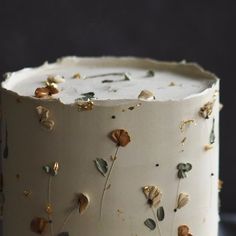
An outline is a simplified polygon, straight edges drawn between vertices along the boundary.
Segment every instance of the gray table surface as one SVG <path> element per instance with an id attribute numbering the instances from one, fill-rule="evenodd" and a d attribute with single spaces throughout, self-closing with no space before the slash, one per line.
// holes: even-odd
<path id="1" fill-rule="evenodd" d="M 236 214 L 222 214 L 221 217 L 220 228 L 219 232 L 219 236 L 236 236 Z M 0 236 L 3 236 L 2 231 L 2 226 L 0 223 Z M 192 235 L 195 236 L 200 236 L 198 235 Z"/>

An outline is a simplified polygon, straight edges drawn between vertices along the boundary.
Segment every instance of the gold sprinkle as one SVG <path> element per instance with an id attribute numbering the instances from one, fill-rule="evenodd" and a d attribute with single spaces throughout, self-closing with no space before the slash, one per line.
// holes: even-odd
<path id="1" fill-rule="evenodd" d="M 32 196 L 32 191 L 30 190 L 24 190 L 23 193 L 24 196 L 27 197 L 27 198 Z"/>
<path id="2" fill-rule="evenodd" d="M 53 211 L 51 204 L 47 204 L 45 208 L 45 212 L 49 215 L 50 215 L 54 212 Z"/>
<path id="3" fill-rule="evenodd" d="M 207 151 L 211 150 L 213 147 L 213 145 L 212 144 L 208 144 L 204 146 L 204 150 Z"/>
<path id="4" fill-rule="evenodd" d="M 94 103 L 92 101 L 89 100 L 86 102 L 79 101 L 77 104 L 79 112 L 80 111 L 89 111 L 93 109 Z"/>
<path id="5" fill-rule="evenodd" d="M 192 124 L 196 125 L 195 121 L 192 119 L 188 120 L 182 121 L 181 120 L 180 127 L 181 132 L 184 132 L 186 128 L 187 127 L 188 127 Z"/>
<path id="6" fill-rule="evenodd" d="M 82 77 L 80 73 L 77 73 L 73 75 L 73 78 L 76 79 L 81 79 Z"/>
<path id="7" fill-rule="evenodd" d="M 138 98 L 138 99 L 146 101 L 150 101 L 155 100 L 155 96 L 154 95 L 151 91 L 147 90 L 142 90 L 139 95 Z"/>
<path id="8" fill-rule="evenodd" d="M 174 86 L 177 85 L 173 82 L 169 82 L 171 83 L 167 86 L 171 86 L 169 87 Z"/>
<path id="9" fill-rule="evenodd" d="M 37 88 L 35 91 L 35 97 L 38 98 L 44 98 L 49 96 L 49 89 L 47 87 L 43 87 L 41 88 Z"/>

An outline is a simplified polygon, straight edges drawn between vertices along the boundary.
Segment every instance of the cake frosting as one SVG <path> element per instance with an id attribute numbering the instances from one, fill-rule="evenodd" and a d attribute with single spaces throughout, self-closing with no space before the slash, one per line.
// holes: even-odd
<path id="1" fill-rule="evenodd" d="M 65 57 L 54 63 L 47 63 L 37 68 L 28 68 L 7 74 L 1 89 L 2 129 L 3 197 L 3 236 L 20 235 L 29 236 L 38 234 L 49 236 L 145 236 L 151 235 L 166 236 L 206 235 L 217 236 L 218 226 L 218 188 L 219 140 L 218 136 L 219 112 L 219 81 L 216 76 L 193 63 L 179 62 L 159 62 L 154 60 L 128 57 L 119 58 L 111 57 L 89 58 Z"/>

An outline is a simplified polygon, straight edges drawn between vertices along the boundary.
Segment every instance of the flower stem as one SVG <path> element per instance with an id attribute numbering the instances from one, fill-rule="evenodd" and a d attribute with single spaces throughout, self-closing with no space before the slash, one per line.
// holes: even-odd
<path id="1" fill-rule="evenodd" d="M 125 73 L 121 72 L 116 72 L 118 73 L 112 73 L 100 74 L 91 76 L 87 76 L 83 79 L 88 79 L 100 77 L 111 76 L 125 76 Z"/>
<path id="2" fill-rule="evenodd" d="M 49 176 L 48 185 L 48 203 L 51 207 L 51 190 L 52 180 L 52 176 Z M 50 232 L 51 236 L 52 236 L 54 235 L 53 224 L 52 216 L 49 214 L 48 215 L 48 219 L 50 223 Z"/>
<path id="3" fill-rule="evenodd" d="M 102 217 L 103 203 L 104 201 L 105 193 L 107 189 L 109 181 L 112 171 L 114 167 L 115 162 L 117 158 L 117 154 L 119 149 L 119 146 L 117 146 L 114 157 L 112 163 L 112 164 L 109 170 L 104 186 L 101 199 L 100 210 L 100 220 Z"/>
<path id="4" fill-rule="evenodd" d="M 76 208 L 75 208 L 71 210 L 65 218 L 59 231 L 59 233 L 63 231 L 64 228 L 69 221 L 76 210 Z"/>

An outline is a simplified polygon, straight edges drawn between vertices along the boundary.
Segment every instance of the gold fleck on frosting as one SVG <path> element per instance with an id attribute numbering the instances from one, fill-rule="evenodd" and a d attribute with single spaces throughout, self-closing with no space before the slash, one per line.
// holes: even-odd
<path id="1" fill-rule="evenodd" d="M 215 101 L 211 102 L 207 102 L 204 106 L 200 108 L 199 115 L 205 119 L 209 119 L 210 115 L 212 114 L 214 103 Z"/>
<path id="2" fill-rule="evenodd" d="M 181 121 L 180 126 L 181 133 L 182 132 L 184 132 L 186 128 L 190 126 L 192 124 L 196 125 L 195 121 L 192 119 L 187 120 Z"/>
<path id="3" fill-rule="evenodd" d="M 142 90 L 138 97 L 139 100 L 150 101 L 151 101 L 155 100 L 155 96 L 154 95 L 151 91 L 147 90 Z"/>
<path id="4" fill-rule="evenodd" d="M 77 106 L 79 111 L 89 111 L 93 109 L 94 104 L 89 98 L 89 100 L 85 102 L 83 101 L 79 101 L 77 102 Z"/>

